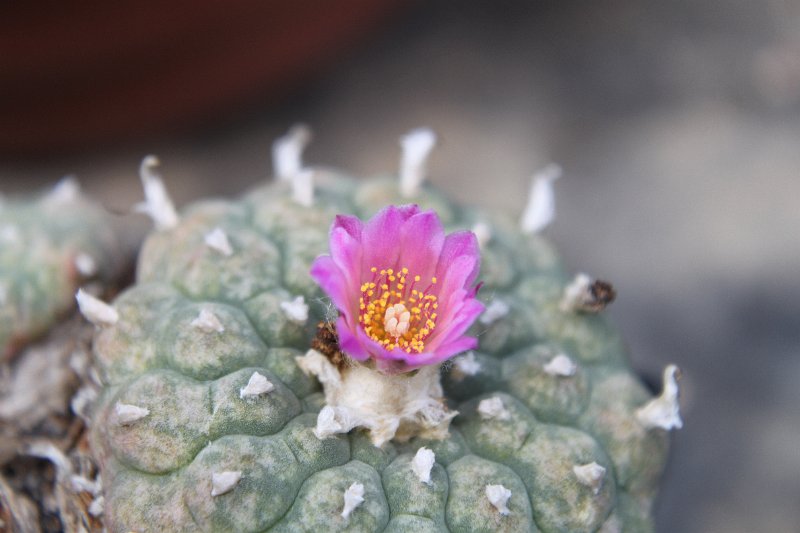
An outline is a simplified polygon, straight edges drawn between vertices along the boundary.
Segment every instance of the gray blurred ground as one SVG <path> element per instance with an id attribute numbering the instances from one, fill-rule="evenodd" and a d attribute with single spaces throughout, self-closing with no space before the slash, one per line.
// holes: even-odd
<path id="1" fill-rule="evenodd" d="M 270 142 L 296 120 L 312 125 L 316 137 L 306 156 L 310 163 L 337 166 L 363 176 L 394 169 L 398 159 L 397 135 L 422 124 L 432 126 L 442 137 L 431 163 L 432 181 L 461 200 L 521 213 L 531 172 L 553 160 L 565 167 L 564 177 L 557 182 L 558 220 L 547 230 L 572 268 L 613 280 L 620 295 L 611 312 L 630 343 L 633 364 L 641 374 L 658 379 L 661 367 L 672 361 L 682 366 L 685 428 L 673 436 L 674 447 L 657 510 L 657 526 L 661 532 L 800 532 L 800 123 L 800 1 L 678 0 L 671 2 L 600 1 L 472 4 L 437 2 L 421 5 L 397 20 L 380 37 L 286 99 L 269 103 L 212 131 L 99 153 L 93 152 L 41 162 L 0 162 L 0 183 L 5 193 L 37 188 L 68 172 L 76 172 L 89 192 L 120 212 L 141 198 L 135 171 L 142 154 L 159 153 L 170 189 L 180 204 L 207 194 L 235 195 L 268 177 Z"/>

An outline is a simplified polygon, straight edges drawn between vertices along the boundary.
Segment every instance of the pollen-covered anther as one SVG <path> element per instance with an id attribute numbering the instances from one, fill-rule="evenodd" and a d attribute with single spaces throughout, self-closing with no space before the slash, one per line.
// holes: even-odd
<path id="1" fill-rule="evenodd" d="M 217 227 L 204 236 L 204 241 L 207 246 L 226 257 L 232 256 L 234 252 L 227 235 L 221 228 Z"/>
<path id="2" fill-rule="evenodd" d="M 363 503 L 365 490 L 363 484 L 356 482 L 354 482 L 349 488 L 344 491 L 344 505 L 341 514 L 342 518 L 347 519 L 353 511 Z"/>
<path id="3" fill-rule="evenodd" d="M 401 349 L 408 353 L 421 353 L 424 349 L 426 340 L 436 328 L 438 297 L 430 292 L 437 282 L 437 277 L 432 277 L 426 288 L 419 291 L 422 280 L 419 275 L 411 275 L 408 268 L 404 267 L 398 270 L 372 267 L 370 271 L 372 275 L 371 280 L 363 282 L 360 288 L 359 310 L 359 320 L 366 334 L 382 345 L 386 350 Z"/>
<path id="4" fill-rule="evenodd" d="M 212 473 L 212 486 L 211 495 L 212 497 L 221 495 L 231 491 L 238 485 L 242 477 L 242 471 L 224 471 L 219 473 Z"/>
<path id="5" fill-rule="evenodd" d="M 605 468 L 595 462 L 592 462 L 587 464 L 573 466 L 573 472 L 580 483 L 591 488 L 594 495 L 598 494 L 602 487 L 606 472 Z"/>
<path id="6" fill-rule="evenodd" d="M 636 411 L 636 416 L 640 423 L 649 429 L 660 428 L 665 430 L 680 429 L 683 425 L 679 410 L 679 391 L 678 380 L 680 376 L 680 369 L 674 365 L 668 365 L 665 369 L 663 375 L 664 384 L 662 394 L 649 402 Z"/>
<path id="7" fill-rule="evenodd" d="M 512 495 L 511 491 L 500 484 L 495 485 L 486 485 L 485 490 L 485 495 L 490 503 L 501 515 L 505 516 L 510 514 L 510 511 L 507 505 L 508 501 Z"/>
<path id="8" fill-rule="evenodd" d="M 505 421 L 511 419 L 511 414 L 502 402 L 501 398 L 496 396 L 479 401 L 477 409 L 478 413 L 483 420 L 496 420 Z"/>

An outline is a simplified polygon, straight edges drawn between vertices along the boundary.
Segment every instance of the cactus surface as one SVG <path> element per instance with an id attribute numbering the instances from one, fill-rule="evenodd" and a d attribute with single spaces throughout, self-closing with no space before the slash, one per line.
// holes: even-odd
<path id="1" fill-rule="evenodd" d="M 175 227 L 151 233 L 140 254 L 136 284 L 112 303 L 120 319 L 97 330 L 94 351 L 105 387 L 94 416 L 91 439 L 103 476 L 106 526 L 112 531 L 509 531 L 576 532 L 651 531 L 650 510 L 667 451 L 667 431 L 644 424 L 636 412 L 652 398 L 627 367 L 623 343 L 602 314 L 583 313 L 564 305 L 564 294 L 571 281 L 553 248 L 542 237 L 523 233 L 505 217 L 453 204 L 431 188 L 423 187 L 412 201 L 436 211 L 448 230 L 482 227 L 480 294 L 488 309 L 470 332 L 479 338 L 479 348 L 445 363 L 440 373 L 448 404 L 459 411 L 445 440 L 414 438 L 375 447 L 363 430 L 319 439 L 313 432 L 324 399 L 316 379 L 303 373 L 294 360 L 309 350 L 318 322 L 332 319 L 335 311 L 308 273 L 314 258 L 328 251 L 328 231 L 335 216 L 343 212 L 367 218 L 386 205 L 408 203 L 395 180 L 379 179 L 361 182 L 333 173 L 317 172 L 313 206 L 298 205 L 285 181 L 259 188 L 238 201 L 209 200 L 188 207 Z M 303 320 L 302 303 L 308 304 L 308 318 Z"/>
<path id="2" fill-rule="evenodd" d="M 33 199 L 0 199 L 0 358 L 9 357 L 27 342 L 45 332 L 59 317 L 75 307 L 74 294 L 79 285 L 92 280 L 108 282 L 118 277 L 124 258 L 106 212 L 81 194 L 75 181 L 66 177 L 49 194 Z"/>

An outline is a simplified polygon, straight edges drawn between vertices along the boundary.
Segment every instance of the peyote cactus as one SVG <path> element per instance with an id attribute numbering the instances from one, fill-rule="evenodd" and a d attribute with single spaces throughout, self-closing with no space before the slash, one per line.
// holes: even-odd
<path id="1" fill-rule="evenodd" d="M 75 307 L 74 293 L 77 287 L 92 280 L 107 282 L 118 277 L 123 258 L 117 238 L 109 224 L 109 217 L 102 208 L 81 195 L 76 180 L 66 177 L 48 194 L 33 200 L 0 199 L 0 359 L 12 356 L 22 345 L 46 331 L 57 318 Z"/>
<path id="2" fill-rule="evenodd" d="M 667 449 L 666 430 L 680 424 L 676 408 L 675 367 L 667 368 L 664 395 L 653 400 L 626 365 L 622 341 L 600 314 L 610 288 L 581 276 L 571 283 L 554 251 L 540 236 L 523 231 L 502 216 L 456 205 L 421 184 L 428 133 L 419 132 L 407 140 L 400 184 L 386 178 L 362 182 L 318 170 L 313 175 L 299 165 L 299 138 L 287 145 L 296 155 L 278 150 L 278 173 L 290 178 L 248 193 L 241 201 L 211 200 L 188 207 L 178 221 L 160 187 L 150 187 L 151 212 L 161 228 L 148 237 L 140 254 L 136 284 L 109 306 L 99 302 L 91 316 L 98 326 L 94 349 L 105 388 L 94 415 L 91 441 L 102 471 L 106 526 L 112 531 L 651 531 L 650 509 Z M 438 351 L 434 366 L 420 363 L 416 355 L 425 354 L 426 346 L 400 345 L 399 337 L 418 327 L 391 299 L 374 326 L 387 336 L 382 348 L 343 339 L 341 302 L 359 295 L 337 296 L 322 292 L 315 279 L 330 293 L 318 256 L 331 253 L 334 260 L 349 251 L 338 248 L 329 230 L 340 213 L 366 219 L 390 205 L 417 203 L 421 209 L 432 209 L 448 230 L 475 229 L 470 244 L 481 244 L 478 298 L 486 307 L 468 334 L 477 338 L 477 347 L 443 363 L 438 362 L 457 353 Z M 549 176 L 541 177 L 534 212 L 526 215 L 528 229 L 548 218 Z M 415 426 L 399 412 L 368 412 L 371 405 L 400 392 L 394 399 L 402 411 L 416 402 Z M 468 301 L 475 273 L 463 274 L 457 288 L 472 321 L 484 308 Z M 458 327 L 444 325 L 447 305 L 442 291 L 442 318 L 434 326 L 448 330 L 462 351 L 475 344 Z M 147 164 L 142 171 L 153 185 L 156 180 Z M 381 364 L 393 352 L 402 363 Z M 396 207 L 407 218 L 421 211 Z M 413 338 L 435 345 L 432 335 Z M 373 376 L 359 382 L 353 374 Z"/>

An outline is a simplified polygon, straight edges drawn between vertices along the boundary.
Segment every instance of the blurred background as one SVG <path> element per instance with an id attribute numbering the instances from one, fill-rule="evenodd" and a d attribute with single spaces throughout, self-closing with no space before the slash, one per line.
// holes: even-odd
<path id="1" fill-rule="evenodd" d="M 462 201 L 521 213 L 532 172 L 554 160 L 566 171 L 556 184 L 558 219 L 545 233 L 559 246 L 570 268 L 614 281 L 620 297 L 609 311 L 629 341 L 634 369 L 657 384 L 662 366 L 675 361 L 683 370 L 684 429 L 673 434 L 673 449 L 656 511 L 659 532 L 800 532 L 800 134 L 800 0 L 743 0 L 468 2 L 415 2 L 354 0 L 289 2 L 124 0 L 117 2 L 33 2 L 0 4 L 0 190 L 9 195 L 43 188 L 69 172 L 77 175 L 86 191 L 120 214 L 142 198 L 136 170 L 143 155 L 158 153 L 167 185 L 179 205 L 208 194 L 235 196 L 271 176 L 270 143 L 298 120 L 309 124 L 316 135 L 304 158 L 309 164 L 341 167 L 363 177 L 397 168 L 399 135 L 422 124 L 436 129 L 441 141 L 431 160 L 431 181 Z"/>

